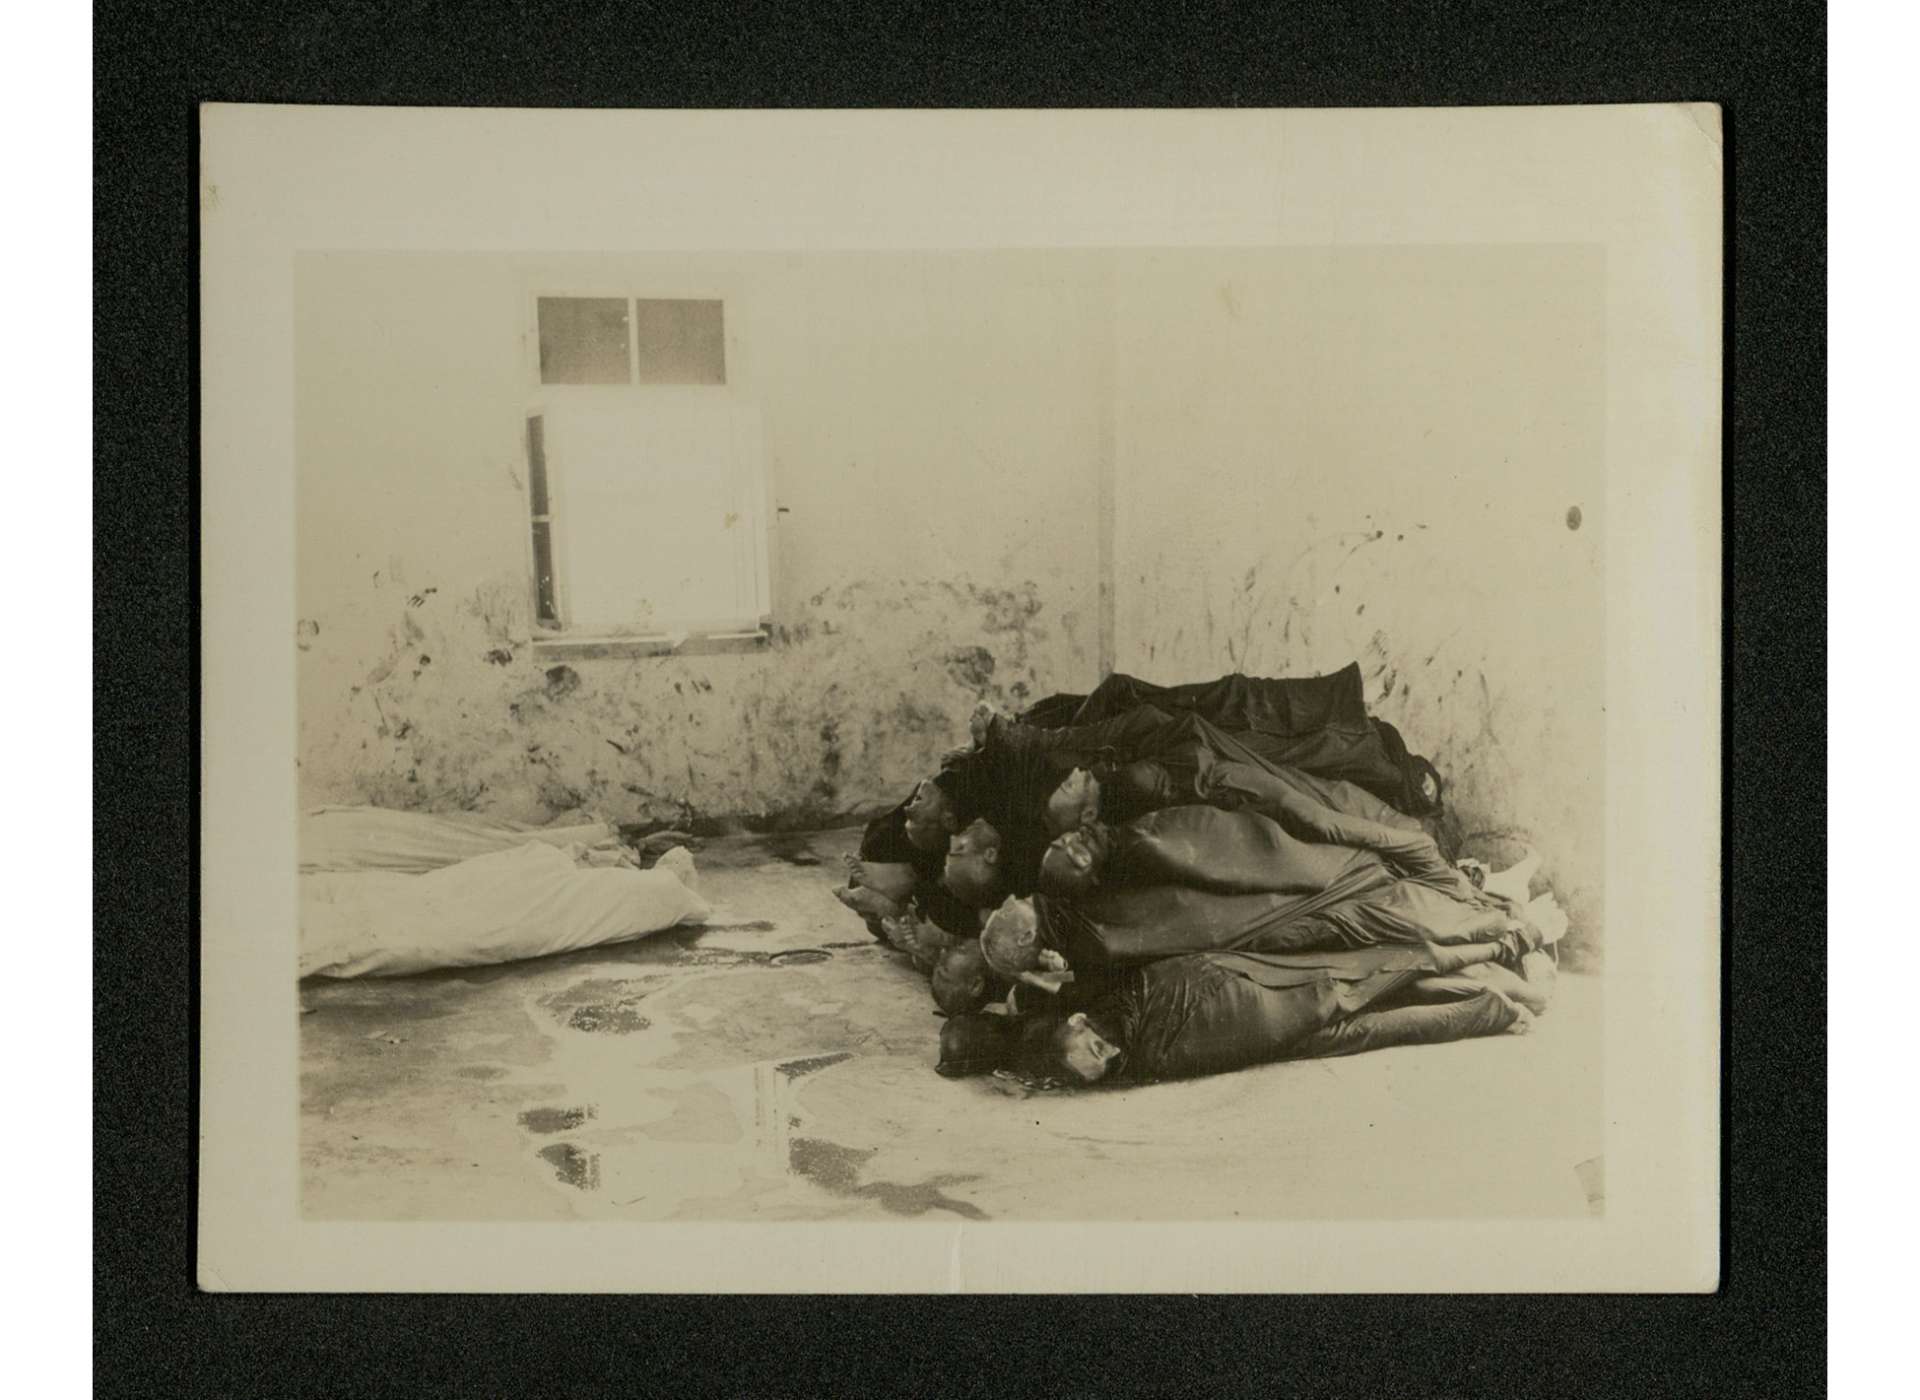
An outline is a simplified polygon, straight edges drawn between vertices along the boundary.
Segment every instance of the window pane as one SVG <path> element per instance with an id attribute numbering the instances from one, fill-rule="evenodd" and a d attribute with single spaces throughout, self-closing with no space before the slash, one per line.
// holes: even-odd
<path id="1" fill-rule="evenodd" d="M 554 583 L 550 526 L 546 520 L 533 522 L 533 545 L 537 590 L 537 612 L 539 621 L 554 625 L 559 623 Z"/>
<path id="2" fill-rule="evenodd" d="M 541 381 L 548 384 L 627 384 L 630 380 L 628 304 L 624 298 L 542 298 L 538 302 Z"/>
<path id="3" fill-rule="evenodd" d="M 722 384 L 726 383 L 722 301 L 716 300 L 640 300 L 635 302 L 640 382 L 660 384 Z"/>
<path id="4" fill-rule="evenodd" d="M 538 415 L 527 418 L 527 448 L 531 513 L 535 518 L 549 515 L 548 490 L 544 441 L 544 418 Z"/>

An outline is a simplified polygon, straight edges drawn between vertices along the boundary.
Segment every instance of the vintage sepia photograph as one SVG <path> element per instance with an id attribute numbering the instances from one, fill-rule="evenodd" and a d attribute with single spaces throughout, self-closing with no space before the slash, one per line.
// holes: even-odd
<path id="1" fill-rule="evenodd" d="M 302 254 L 295 272 L 301 943 L 301 1206 L 308 1217 L 415 1219 L 1188 1219 L 1244 1215 L 1577 1216 L 1604 1211 L 1600 1002 L 1604 993 L 1602 633 L 1604 259 L 1589 245 L 602 256 Z"/>
<path id="2" fill-rule="evenodd" d="M 364 231 L 334 236 L 323 219 L 253 261 L 209 262 L 209 324 L 267 287 L 274 398 L 251 401 L 275 486 L 238 486 L 210 531 L 286 584 L 235 603 L 278 678 L 234 719 L 278 725 L 226 790 L 236 797 L 227 829 L 208 825 L 263 885 L 250 940 L 209 931 L 208 1131 L 234 1154 L 202 1178 L 215 1232 L 236 1188 L 241 1117 L 254 1170 L 285 1179 L 283 1225 L 330 1258 L 318 1286 L 424 1286 L 418 1263 L 352 1263 L 340 1226 L 674 1229 L 675 1250 L 728 1259 L 749 1287 L 807 1287 L 735 1227 L 913 1227 L 928 1277 L 858 1274 L 858 1287 L 1007 1286 L 962 1264 L 960 1230 L 1241 1226 L 1316 1232 L 1232 1287 L 1325 1287 L 1324 1259 L 1370 1230 L 1536 1242 L 1507 1285 L 1713 1287 L 1717 905 L 1718 115 L 1711 108 L 1219 115 L 1219 144 L 1176 113 L 953 118 L 953 179 L 995 169 L 1014 217 L 978 225 L 941 208 L 938 170 L 899 175 L 883 161 L 817 221 L 751 134 L 783 133 L 823 169 L 851 149 L 802 122 L 689 126 L 697 115 L 572 114 L 603 138 L 558 196 L 517 203 L 503 225 L 418 197 L 434 115 L 228 111 L 230 149 L 287 149 L 288 134 L 323 153 L 249 185 L 209 146 L 202 202 L 211 260 L 279 191 L 344 178 L 343 152 L 387 172 Z M 1117 176 L 1099 217 L 1045 214 L 1007 161 L 1048 122 L 1083 150 L 1136 154 L 1149 181 L 1137 198 Z M 550 147 L 554 113 L 470 117 L 475 171 Z M 1499 1265 L 1449 1262 L 1448 1246 L 1343 1287 L 1499 1288 Z M 464 1280 L 454 1250 L 429 1256 L 442 1286 L 555 1286 L 501 1244 Z M 662 194 L 725 184 L 714 151 L 754 152 L 705 234 Z M 239 1055 L 226 1011 L 282 1027 L 290 1058 Z M 852 140 L 925 145 L 884 113 L 842 118 Z M 1153 1285 L 1158 1247 L 1126 1246 L 1127 1288 Z M 1190 160 L 1233 151 L 1237 175 L 1211 186 Z M 557 1270 L 575 1237 L 548 1230 L 534 1249 Z M 247 490 L 279 528 L 241 525 Z"/>

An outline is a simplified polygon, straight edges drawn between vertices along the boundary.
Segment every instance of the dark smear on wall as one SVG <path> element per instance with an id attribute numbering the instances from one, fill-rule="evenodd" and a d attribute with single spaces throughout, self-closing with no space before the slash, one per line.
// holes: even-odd
<path id="1" fill-rule="evenodd" d="M 559 699 L 572 694 L 580 688 L 581 682 L 579 674 L 570 666 L 558 665 L 546 670 L 546 693 L 549 699 Z"/>
<path id="2" fill-rule="evenodd" d="M 564 1184 L 583 1191 L 598 1190 L 600 1185 L 600 1162 L 598 1154 L 584 1152 L 573 1144 L 557 1143 L 540 1150 L 538 1155 L 554 1168 L 556 1177 Z"/>
<path id="3" fill-rule="evenodd" d="M 874 1200 L 889 1214 L 914 1217 L 935 1209 L 949 1211 L 968 1219 L 986 1220 L 987 1214 L 971 1203 L 949 1196 L 940 1188 L 977 1179 L 977 1174 L 940 1174 L 919 1183 L 859 1182 L 860 1168 L 875 1155 L 876 1149 L 856 1149 L 821 1139 L 797 1138 L 789 1144 L 789 1170 L 839 1197 Z"/>
<path id="4" fill-rule="evenodd" d="M 1576 505 L 1569 508 L 1566 515 L 1566 526 L 1571 531 L 1577 531 L 1582 524 L 1583 516 L 1580 507 Z"/>
<path id="5" fill-rule="evenodd" d="M 831 801 L 838 793 L 837 779 L 842 767 L 843 759 L 839 744 L 839 719 L 830 716 L 821 725 L 818 732 L 823 747 L 820 760 L 821 774 L 813 786 L 814 794 L 823 801 Z"/>
<path id="6" fill-rule="evenodd" d="M 494 648 L 484 654 L 483 660 L 491 664 L 505 667 L 513 661 L 513 653 L 505 648 Z"/>
<path id="7" fill-rule="evenodd" d="M 519 1116 L 519 1123 L 531 1133 L 546 1135 L 573 1130 L 597 1116 L 595 1107 L 589 1105 L 569 1108 L 539 1107 L 522 1112 Z"/>
<path id="8" fill-rule="evenodd" d="M 984 646 L 952 648 L 946 655 L 945 664 L 948 674 L 959 684 L 965 688 L 976 691 L 984 690 L 991 684 L 996 664 L 993 654 Z"/>

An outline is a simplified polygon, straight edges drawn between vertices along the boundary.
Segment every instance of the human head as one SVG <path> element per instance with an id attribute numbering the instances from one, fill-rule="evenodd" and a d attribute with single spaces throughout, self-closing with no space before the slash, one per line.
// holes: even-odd
<path id="1" fill-rule="evenodd" d="M 962 1014 L 949 1017 L 942 1027 L 937 1072 L 945 1077 L 959 1077 L 993 1072 L 1008 1065 L 1014 1054 L 1018 1030 L 1009 1017 L 980 1014 Z"/>
<path id="2" fill-rule="evenodd" d="M 1050 1072 L 1071 1082 L 1092 1083 L 1106 1077 L 1122 1049 L 1104 1037 L 1081 1012 L 1074 1012 L 1049 1037 Z"/>
<path id="3" fill-rule="evenodd" d="M 1050 834 L 1056 836 L 1096 819 L 1099 813 L 1100 784 L 1087 769 L 1075 767 L 1047 798 L 1045 806 L 1045 821 Z"/>
<path id="4" fill-rule="evenodd" d="M 959 826 L 958 815 L 952 798 L 940 783 L 931 778 L 922 781 L 910 797 L 905 809 L 905 833 L 910 843 L 922 851 L 936 851 L 944 849 Z"/>
<path id="5" fill-rule="evenodd" d="M 989 967 L 1002 977 L 1016 981 L 1022 974 L 1037 970 L 1040 966 L 1038 916 L 1033 901 L 1010 896 L 987 918 L 978 942 Z"/>
<path id="6" fill-rule="evenodd" d="M 987 962 L 978 940 L 971 940 L 950 946 L 942 953 L 931 974 L 931 987 L 936 1004 L 949 1018 L 978 1011 L 990 999 L 990 977 Z"/>
<path id="7" fill-rule="evenodd" d="M 1040 865 L 1040 887 L 1048 894 L 1071 898 L 1086 895 L 1099 885 L 1110 847 L 1110 835 L 1102 824 L 1096 822 L 1059 836 L 1047 848 Z"/>
<path id="8" fill-rule="evenodd" d="M 963 902 L 976 909 L 990 908 L 1000 902 L 1008 892 L 1001 864 L 1001 834 L 983 818 L 978 818 L 951 838 L 944 873 L 945 887 Z"/>

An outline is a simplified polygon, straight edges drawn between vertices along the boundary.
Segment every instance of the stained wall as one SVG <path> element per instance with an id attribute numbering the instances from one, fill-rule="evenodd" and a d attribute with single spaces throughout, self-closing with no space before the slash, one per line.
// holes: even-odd
<path id="1" fill-rule="evenodd" d="M 1492 857 L 1533 845 L 1574 921 L 1574 947 L 1598 944 L 1603 869 L 1603 460 L 1605 264 L 1594 246 L 1481 246 L 1127 254 L 1116 268 L 1116 462 L 1117 658 L 1119 667 L 1164 682 L 1223 673 L 1316 674 L 1361 661 L 1371 710 L 1396 725 L 1445 775 L 1456 833 Z"/>
<path id="2" fill-rule="evenodd" d="M 584 806 L 621 822 L 744 818 L 755 824 L 809 825 L 888 801 L 963 735 L 966 713 L 981 696 L 1007 706 L 1096 680 L 1096 481 L 1110 452 L 1111 299 L 1105 258 L 1020 255 L 661 256 L 532 260 L 502 256 L 303 256 L 296 293 L 300 759 L 303 802 L 359 802 L 540 820 Z M 763 654 L 564 661 L 535 655 L 522 423 L 534 387 L 526 353 L 529 296 L 537 289 L 724 298 L 729 312 L 729 377 L 758 399 L 772 491 L 773 641 Z"/>
<path id="3" fill-rule="evenodd" d="M 957 739 L 977 697 L 1008 706 L 1098 680 L 1103 578 L 1109 586 L 1114 664 L 1154 680 L 1323 672 L 1360 659 L 1371 705 L 1446 775 L 1457 834 L 1496 858 L 1531 843 L 1575 919 L 1575 946 L 1593 949 L 1601 926 L 1604 260 L 1593 246 L 530 258 L 501 255 L 307 255 L 297 266 L 300 756 L 303 799 L 479 811 L 537 821 L 585 806 L 619 821 L 813 825 L 889 801 Z M 761 655 L 553 661 L 534 648 L 521 417 L 534 395 L 525 340 L 533 289 L 722 298 L 728 303 L 730 378 L 761 407 L 772 492 L 773 642 Z"/>

